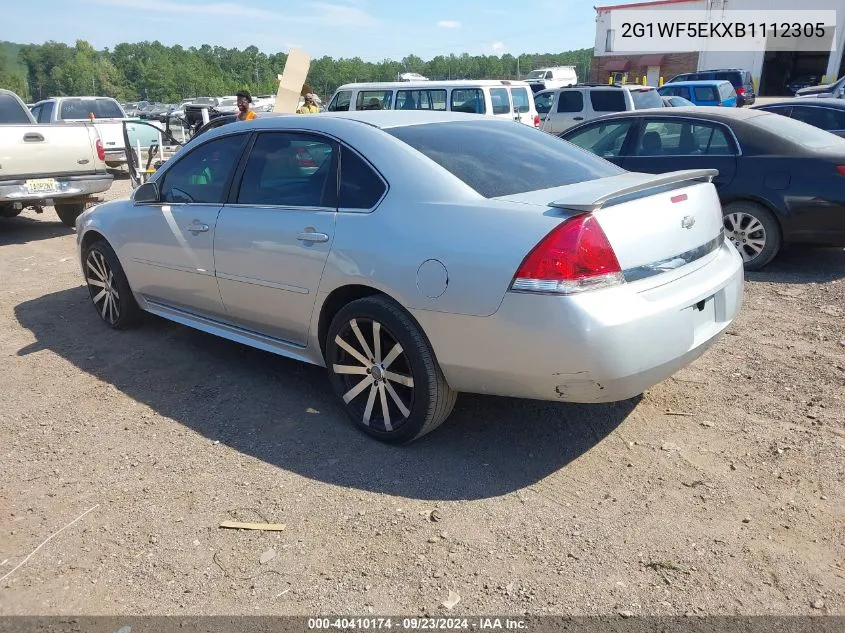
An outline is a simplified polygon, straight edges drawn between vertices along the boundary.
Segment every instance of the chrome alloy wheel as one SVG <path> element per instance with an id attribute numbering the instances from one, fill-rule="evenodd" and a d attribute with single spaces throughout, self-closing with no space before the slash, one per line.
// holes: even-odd
<path id="1" fill-rule="evenodd" d="M 767 238 L 766 229 L 759 219 L 752 215 L 742 212 L 735 212 L 724 215 L 725 237 L 733 243 L 741 255 L 745 263 L 756 259 L 766 246 Z"/>
<path id="2" fill-rule="evenodd" d="M 113 272 L 102 253 L 97 250 L 91 250 L 86 260 L 86 279 L 92 301 L 100 314 L 101 318 L 113 327 L 120 317 L 120 295 L 116 286 Z"/>
<path id="3" fill-rule="evenodd" d="M 334 340 L 338 348 L 337 362 L 332 363 L 332 370 L 344 382 L 343 400 L 368 427 L 387 432 L 395 431 L 405 423 L 410 415 L 414 399 L 414 383 L 408 357 L 401 345 L 381 323 L 372 319 L 354 318 L 341 328 Z"/>

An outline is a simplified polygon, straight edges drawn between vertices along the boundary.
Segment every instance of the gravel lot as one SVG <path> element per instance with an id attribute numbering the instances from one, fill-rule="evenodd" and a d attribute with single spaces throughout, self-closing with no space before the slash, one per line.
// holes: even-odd
<path id="1" fill-rule="evenodd" d="M 450 423 L 418 443 L 402 448 L 380 445 L 352 429 L 335 403 L 323 370 L 259 352 L 157 319 L 130 333 L 112 332 L 100 323 L 90 304 L 76 259 L 74 235 L 51 210 L 0 221 L 0 359 L 5 383 L 0 400 L 0 579 L 0 614 L 589 614 L 816 614 L 845 612 L 845 251 L 835 249 L 789 251 L 763 273 L 749 274 L 743 311 L 727 335 L 698 362 L 639 398 L 614 405 L 584 406 L 462 395 Z M 284 532 L 219 530 L 221 520 L 284 522 Z M 93 511 L 57 535 L 9 575 L 42 541 L 93 507 Z M 117 180 L 110 196 L 127 196 L 129 183 Z M 461 599 L 450 612 L 441 604 L 452 591 Z"/>

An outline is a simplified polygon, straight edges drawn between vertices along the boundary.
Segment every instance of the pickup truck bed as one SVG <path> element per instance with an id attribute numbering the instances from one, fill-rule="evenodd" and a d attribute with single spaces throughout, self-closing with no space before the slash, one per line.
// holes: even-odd
<path id="1" fill-rule="evenodd" d="M 34 207 L 39 213 L 42 206 L 54 206 L 61 221 L 68 226 L 73 226 L 77 217 L 96 194 L 106 191 L 112 186 L 113 178 L 106 170 L 104 150 L 96 129 L 89 123 L 72 124 L 38 125 L 19 97 L 8 91 L 0 90 L 0 217 L 14 217 L 27 207 Z"/>

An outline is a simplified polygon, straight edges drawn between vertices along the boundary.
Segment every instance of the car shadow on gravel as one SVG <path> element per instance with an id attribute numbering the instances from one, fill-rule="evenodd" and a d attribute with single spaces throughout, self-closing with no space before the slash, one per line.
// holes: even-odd
<path id="1" fill-rule="evenodd" d="M 605 405 L 583 405 L 489 397 L 461 394 L 451 419 L 430 435 L 402 448 L 379 443 L 353 428 L 331 391 L 324 369 L 253 349 L 150 316 L 137 330 L 118 332 L 108 329 L 95 314 L 84 286 L 47 295 L 15 306 L 15 314 L 21 325 L 33 333 L 35 342 L 18 351 L 20 357 L 46 349 L 124 393 L 130 398 L 208 438 L 283 469 L 332 485 L 426 500 L 463 500 L 495 497 L 528 487 L 557 471 L 609 436 L 630 414 L 640 399 Z"/>
<path id="2" fill-rule="evenodd" d="M 845 248 L 815 248 L 795 245 L 785 249 L 768 265 L 760 272 L 747 272 L 745 278 L 752 281 L 789 284 L 826 283 L 845 278 Z"/>
<path id="3" fill-rule="evenodd" d="M 15 244 L 23 244 L 68 235 L 74 232 L 72 228 L 64 226 L 59 220 L 52 208 L 47 208 L 43 213 L 50 219 L 55 219 L 54 222 L 39 221 L 25 215 L 20 215 L 13 218 L 0 218 L 0 246 Z M 23 213 L 33 213 L 26 211 Z"/>

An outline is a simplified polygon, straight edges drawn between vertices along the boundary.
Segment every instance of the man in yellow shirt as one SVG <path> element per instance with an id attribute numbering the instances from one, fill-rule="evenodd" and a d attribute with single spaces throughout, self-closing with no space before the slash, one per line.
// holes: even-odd
<path id="1" fill-rule="evenodd" d="M 237 93 L 237 105 L 239 112 L 236 118 L 239 121 L 245 121 L 254 119 L 256 115 L 253 111 L 250 110 L 250 105 L 252 102 L 251 94 L 245 90 Z"/>
<path id="2" fill-rule="evenodd" d="M 316 104 L 315 94 L 309 93 L 304 96 L 305 102 L 296 112 L 300 114 L 304 114 L 319 113 L 321 109 Z"/>

